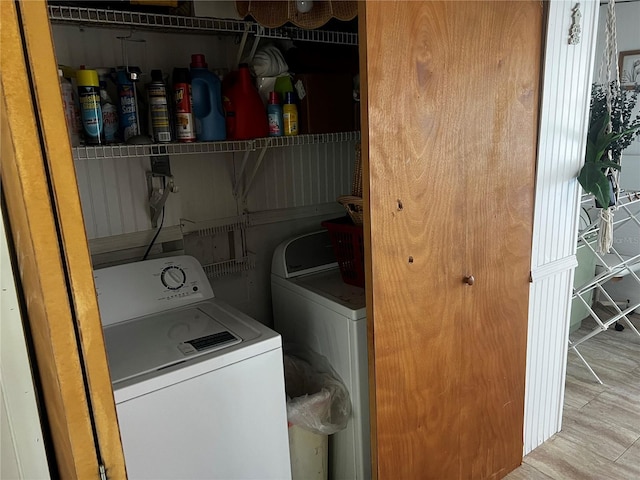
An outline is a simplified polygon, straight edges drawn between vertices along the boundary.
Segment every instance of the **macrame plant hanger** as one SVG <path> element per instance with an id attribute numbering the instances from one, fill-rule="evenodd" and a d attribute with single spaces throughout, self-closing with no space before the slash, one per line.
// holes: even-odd
<path id="1" fill-rule="evenodd" d="M 604 87 L 606 95 L 606 106 L 609 117 L 607 128 L 607 134 L 613 130 L 612 117 L 613 103 L 619 101 L 621 94 L 619 77 L 618 54 L 616 30 L 615 0 L 609 0 L 605 32 L 605 44 L 599 74 L 599 82 Z M 613 244 L 613 219 L 619 192 L 619 170 L 608 167 L 605 174 L 612 183 L 613 197 L 611 206 L 602 205 L 600 217 L 598 249 L 600 253 L 609 253 L 610 249 Z M 609 161 L 614 161 L 611 148 L 606 153 Z"/>

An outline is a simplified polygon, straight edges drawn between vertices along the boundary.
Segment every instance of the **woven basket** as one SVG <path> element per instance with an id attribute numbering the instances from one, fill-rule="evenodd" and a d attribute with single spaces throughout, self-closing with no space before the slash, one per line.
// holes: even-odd
<path id="1" fill-rule="evenodd" d="M 315 29 L 325 24 L 333 17 L 345 21 L 351 20 L 357 16 L 357 0 L 315 0 L 312 9 L 307 13 L 301 13 L 297 11 L 295 0 L 281 1 L 249 0 L 236 0 L 236 6 L 239 14 L 243 17 L 250 15 L 261 25 L 273 28 L 279 27 L 288 22 L 305 29 Z"/>
<path id="2" fill-rule="evenodd" d="M 357 144 L 355 148 L 355 159 L 352 183 L 351 195 L 345 195 L 338 197 L 337 201 L 344 206 L 355 225 L 363 225 L 363 213 L 362 184 L 362 171 L 361 148 L 360 144 Z"/>
<path id="3" fill-rule="evenodd" d="M 363 201 L 362 197 L 353 196 L 351 195 L 346 195 L 338 197 L 337 201 L 344 206 L 355 225 L 362 225 L 364 212 L 363 211 Z"/>

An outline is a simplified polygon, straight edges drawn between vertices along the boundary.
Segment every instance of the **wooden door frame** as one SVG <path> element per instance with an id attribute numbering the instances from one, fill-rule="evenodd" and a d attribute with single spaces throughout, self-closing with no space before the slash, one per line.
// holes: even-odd
<path id="1" fill-rule="evenodd" d="M 97 478 L 102 471 L 111 478 L 126 478 L 126 473 L 93 278 L 93 273 L 85 231 L 71 150 L 63 111 L 52 39 L 45 1 L 1 1 L 1 39 L 3 54 L 1 59 L 2 135 L 0 174 L 3 195 L 14 244 L 19 283 L 25 300 L 28 329 L 33 340 L 35 358 L 58 471 L 51 474 L 63 478 Z"/>

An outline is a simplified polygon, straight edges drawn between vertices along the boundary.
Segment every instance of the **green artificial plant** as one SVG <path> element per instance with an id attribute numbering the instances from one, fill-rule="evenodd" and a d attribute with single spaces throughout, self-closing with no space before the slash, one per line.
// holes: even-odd
<path id="1" fill-rule="evenodd" d="M 612 101 L 611 115 L 609 114 L 606 103 L 606 93 L 603 86 L 594 84 L 592 91 L 592 95 L 590 111 L 590 119 L 585 157 L 585 162 L 578 177 L 578 181 L 585 191 L 594 195 L 600 206 L 606 207 L 613 204 L 611 183 L 607 175 L 607 168 L 621 170 L 620 160 L 621 152 L 632 143 L 634 137 L 640 134 L 640 115 L 632 116 L 632 112 L 636 104 L 638 91 L 623 91 L 621 95 Z M 612 132 L 606 132 L 611 118 Z M 608 153 L 611 152 L 611 160 Z"/>

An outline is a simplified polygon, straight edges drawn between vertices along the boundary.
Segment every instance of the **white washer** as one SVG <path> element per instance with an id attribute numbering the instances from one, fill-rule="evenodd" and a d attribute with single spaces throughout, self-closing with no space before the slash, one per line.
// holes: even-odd
<path id="1" fill-rule="evenodd" d="M 194 257 L 178 256 L 94 270 L 94 274 L 127 471 L 129 479 L 285 479 L 291 477 L 290 469 L 281 339 L 278 334 L 214 297 L 210 284 L 201 266 Z"/>
<path id="2" fill-rule="evenodd" d="M 367 331 L 364 289 L 346 284 L 342 280 L 327 231 L 323 230 L 291 239 L 278 246 L 273 255 L 271 281 L 274 318 L 274 327 L 283 337 L 285 344 L 292 343 L 306 347 L 325 356 L 348 388 L 352 404 L 352 416 L 346 429 L 330 436 L 329 479 L 371 479 L 368 377 Z"/>

